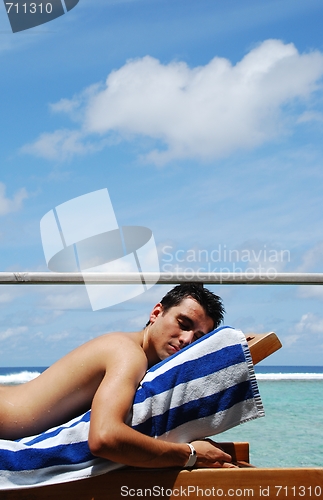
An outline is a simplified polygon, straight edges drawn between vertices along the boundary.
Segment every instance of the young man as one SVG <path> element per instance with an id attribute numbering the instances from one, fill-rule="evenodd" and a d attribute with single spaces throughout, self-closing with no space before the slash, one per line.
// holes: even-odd
<path id="1" fill-rule="evenodd" d="M 65 422 L 91 408 L 91 417 L 89 437 L 89 448 L 94 455 L 127 465 L 152 468 L 190 465 L 195 462 L 198 467 L 231 467 L 231 457 L 220 449 L 210 440 L 195 441 L 190 445 L 183 443 L 170 443 L 152 438 L 137 432 L 125 424 L 138 385 L 149 367 L 168 357 L 218 326 L 222 322 L 224 310 L 221 299 L 208 290 L 193 284 L 184 284 L 173 288 L 153 309 L 146 327 L 140 331 L 128 333 L 117 332 L 103 335 L 84 344 L 62 358 L 35 379 L 23 385 L 12 387 L 0 387 L 0 438 L 15 439 L 39 433 L 51 427 Z"/>

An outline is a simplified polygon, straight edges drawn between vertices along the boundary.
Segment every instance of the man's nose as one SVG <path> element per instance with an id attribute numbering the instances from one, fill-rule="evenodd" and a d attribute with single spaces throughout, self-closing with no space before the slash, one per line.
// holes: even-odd
<path id="1" fill-rule="evenodd" d="M 181 347 L 182 348 L 192 343 L 194 336 L 194 332 L 192 331 L 184 331 L 186 332 L 182 332 L 179 338 L 179 340 Z"/>

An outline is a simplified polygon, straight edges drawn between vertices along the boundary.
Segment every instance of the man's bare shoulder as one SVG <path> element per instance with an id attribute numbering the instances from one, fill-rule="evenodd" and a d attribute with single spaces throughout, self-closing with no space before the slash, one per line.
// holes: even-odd
<path id="1" fill-rule="evenodd" d="M 64 360 L 68 363 L 77 364 L 81 362 L 90 370 L 105 372 L 111 369 L 115 369 L 116 364 L 120 363 L 123 365 L 130 363 L 134 367 L 141 367 L 146 370 L 147 364 L 147 358 L 143 349 L 142 345 L 140 332 L 110 332 L 102 335 L 91 340 L 80 346 L 66 356 Z"/>
<path id="2" fill-rule="evenodd" d="M 129 365 L 129 370 L 138 373 L 144 372 L 147 368 L 147 358 L 141 346 L 139 332 L 128 333 L 120 332 L 114 332 L 105 334 L 90 340 L 70 352 L 47 369 L 42 375 L 35 380 L 34 385 L 42 383 L 50 385 L 51 383 L 60 384 L 65 387 L 67 393 L 71 392 L 77 387 L 89 387 L 89 392 L 93 395 L 95 391 L 107 372 L 115 371 L 120 367 Z"/>
<path id="3" fill-rule="evenodd" d="M 92 350 L 97 351 L 101 349 L 104 351 L 118 351 L 124 348 L 130 349 L 138 352 L 145 356 L 140 340 L 139 332 L 124 332 L 118 331 L 116 332 L 106 333 L 87 342 L 80 347 L 80 349 L 86 349 L 88 352 Z"/>

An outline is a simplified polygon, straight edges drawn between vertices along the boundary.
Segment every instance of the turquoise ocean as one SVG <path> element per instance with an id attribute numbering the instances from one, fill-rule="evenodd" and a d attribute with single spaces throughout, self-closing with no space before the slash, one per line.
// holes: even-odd
<path id="1" fill-rule="evenodd" d="M 323 366 L 256 366 L 255 369 L 260 393 L 265 411 L 265 417 L 248 422 L 216 436 L 216 441 L 247 441 L 250 445 L 250 462 L 257 467 L 308 467 L 323 466 Z"/>
<path id="2" fill-rule="evenodd" d="M 250 462 L 258 467 L 307 467 L 323 466 L 323 366 L 255 366 L 258 384 L 266 415 L 267 416 L 241 425 L 214 437 L 215 441 L 246 441 L 250 443 Z M 0 368 L 0 384 L 14 384 L 23 383 L 33 378 L 43 371 L 45 367 L 19 367 L 15 368 Z"/>

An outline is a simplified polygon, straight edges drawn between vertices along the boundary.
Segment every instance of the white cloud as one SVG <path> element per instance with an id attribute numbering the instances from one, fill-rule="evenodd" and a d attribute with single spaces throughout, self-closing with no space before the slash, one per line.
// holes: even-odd
<path id="1" fill-rule="evenodd" d="M 86 136 L 80 131 L 63 129 L 65 130 L 58 130 L 52 133 L 43 133 L 33 144 L 27 144 L 21 148 L 21 152 L 32 154 L 36 156 L 45 158 L 50 160 L 54 160 L 58 159 L 63 160 L 67 160 L 71 158 L 75 155 L 81 155 L 102 149 L 104 146 L 104 142 L 100 141 L 95 143 L 86 142 Z"/>
<path id="2" fill-rule="evenodd" d="M 323 123 L 323 113 L 316 111 L 306 111 L 302 114 L 301 114 L 297 121 L 297 123 L 315 122 L 319 122 Z"/>
<path id="3" fill-rule="evenodd" d="M 17 327 L 9 328 L 2 332 L 0 332 L 0 340 L 2 341 L 6 339 L 20 335 L 28 330 L 28 328 L 24 326 L 20 327 Z"/>
<path id="4" fill-rule="evenodd" d="M 240 317 L 242 318 L 238 318 L 237 325 L 241 326 L 242 329 L 245 334 L 260 333 L 266 331 L 264 324 L 256 320 L 252 317 L 244 317 L 246 318 Z"/>
<path id="5" fill-rule="evenodd" d="M 17 303 L 21 303 L 27 301 L 32 295 L 33 291 L 28 287 L 16 285 L 14 286 L 0 286 L 0 307 L 2 310 L 6 310 L 8 304 L 13 302 Z M 11 272 L 8 268 L 6 271 Z"/>
<path id="6" fill-rule="evenodd" d="M 64 113 L 69 115 L 69 117 L 75 121 L 80 121 L 83 117 L 82 113 L 88 102 L 92 97 L 94 97 L 104 89 L 104 85 L 100 84 L 93 84 L 86 88 L 80 93 L 76 95 L 71 99 L 62 98 L 61 100 L 56 103 L 50 104 L 50 110 L 54 113 Z"/>
<path id="7" fill-rule="evenodd" d="M 312 313 L 307 313 L 303 315 L 302 314 L 301 320 L 297 323 L 295 327 L 295 331 L 300 334 L 312 333 L 317 334 L 323 334 L 323 318 L 319 317 Z"/>
<path id="8" fill-rule="evenodd" d="M 316 271 L 323 272 L 323 241 L 321 241 L 304 253 L 303 257 L 303 261 L 297 271 L 300 272 L 305 272 Z"/>
<path id="9" fill-rule="evenodd" d="M 29 197 L 25 188 L 19 189 L 14 195 L 12 199 L 6 197 L 6 186 L 0 182 L 0 216 L 5 215 L 9 213 L 19 211 L 22 207 L 23 200 Z"/>
<path id="10" fill-rule="evenodd" d="M 295 335 L 289 335 L 285 337 L 284 336 L 283 344 L 284 348 L 288 348 L 290 347 L 298 341 L 301 336 L 302 335 L 293 334 Z"/>
<path id="11" fill-rule="evenodd" d="M 91 149 L 102 148 L 106 143 L 95 143 L 94 137 L 109 137 L 116 134 L 125 141 L 140 137 L 148 137 L 163 144 L 162 150 L 151 150 L 144 158 L 160 164 L 175 158 L 195 158 L 206 159 L 224 156 L 240 148 L 253 148 L 288 131 L 292 123 L 296 123 L 297 117 L 288 116 L 285 105 L 308 99 L 318 87 L 317 83 L 323 74 L 323 55 L 318 51 L 300 55 L 293 44 L 285 44 L 278 40 L 267 40 L 249 52 L 241 61 L 234 65 L 227 59 L 216 57 L 204 66 L 191 68 L 184 62 L 176 61 L 165 64 L 150 56 L 128 61 L 123 67 L 110 73 L 105 86 L 93 85 L 70 100 L 64 99 L 51 106 L 53 110 L 68 113 L 73 120 L 81 121 L 80 130 L 58 130 L 54 133 L 44 134 L 33 144 L 26 146 L 24 150 L 50 159 L 65 158 L 70 155 L 84 153 Z M 91 137 L 91 142 L 83 142 Z"/>
<path id="12" fill-rule="evenodd" d="M 44 337 L 46 341 L 51 342 L 59 342 L 64 339 L 68 338 L 70 336 L 70 332 L 66 331 L 62 331 L 64 332 L 55 333 L 55 334 L 48 335 Z"/>
<path id="13" fill-rule="evenodd" d="M 55 291 L 44 296 L 42 300 L 41 306 L 53 310 L 59 310 L 90 309 L 90 303 L 85 290 L 85 286 L 77 285 L 78 286 L 59 287 L 55 287 Z"/>
<path id="14" fill-rule="evenodd" d="M 322 300 L 323 302 L 323 289 L 322 285 L 315 285 L 311 286 L 305 285 L 307 286 L 302 286 L 298 288 L 297 295 L 299 297 L 302 299 L 311 299 Z"/>
<path id="15" fill-rule="evenodd" d="M 5 291 L 7 292 L 1 292 L 0 295 L 0 304 L 6 304 L 14 300 L 15 298 L 15 297 L 12 293 Z"/>

